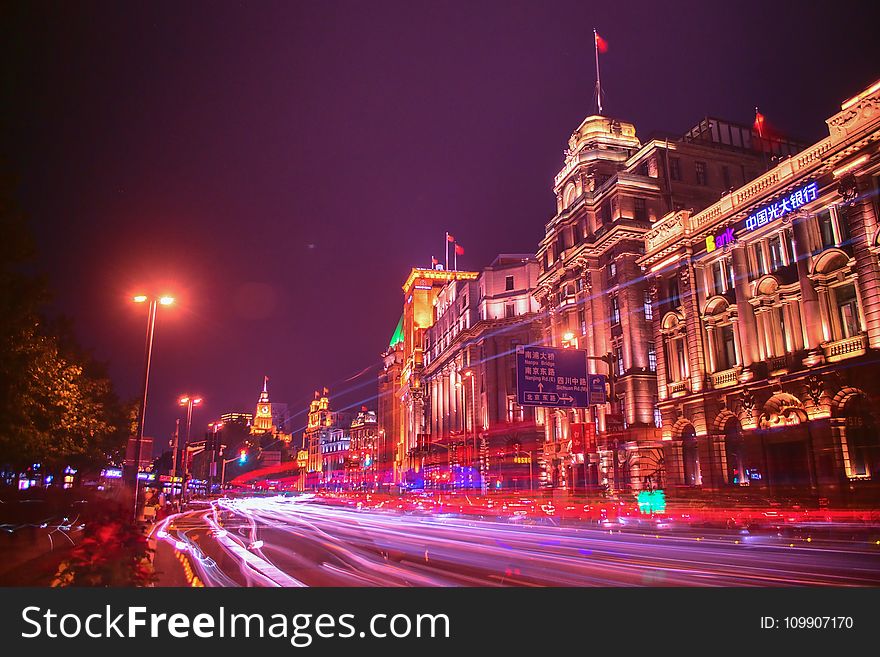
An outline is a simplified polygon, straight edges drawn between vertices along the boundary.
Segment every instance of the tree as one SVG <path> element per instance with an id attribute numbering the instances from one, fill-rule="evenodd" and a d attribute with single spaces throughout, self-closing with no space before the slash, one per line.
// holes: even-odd
<path id="1" fill-rule="evenodd" d="M 121 451 L 130 430 L 131 407 L 120 403 L 104 368 L 77 344 L 69 322 L 47 320 L 41 310 L 50 297 L 44 280 L 28 271 L 34 252 L 33 241 L 27 230 L 25 220 L 13 201 L 9 183 L 0 181 L 0 254 L 0 462 L 19 468 L 39 461 L 49 468 L 67 465 L 99 467 Z"/>

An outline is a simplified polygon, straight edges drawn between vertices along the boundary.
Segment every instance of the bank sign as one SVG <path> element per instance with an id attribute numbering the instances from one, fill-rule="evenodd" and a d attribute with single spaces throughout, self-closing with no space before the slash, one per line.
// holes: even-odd
<path id="1" fill-rule="evenodd" d="M 721 232 L 716 234 L 708 235 L 705 239 L 706 252 L 710 253 L 716 250 L 732 244 L 737 240 L 737 232 L 741 229 L 752 231 L 762 227 L 795 211 L 818 198 L 818 186 L 816 182 L 812 182 L 794 190 L 788 195 L 771 204 L 764 205 L 747 217 L 744 222 L 740 224 L 738 228 L 728 227 Z"/>
<path id="2" fill-rule="evenodd" d="M 516 355 L 518 404 L 527 406 L 585 408 L 591 405 L 600 405 L 606 403 L 605 383 L 607 377 L 588 373 L 586 352 L 582 350 L 532 346 L 518 346 Z"/>

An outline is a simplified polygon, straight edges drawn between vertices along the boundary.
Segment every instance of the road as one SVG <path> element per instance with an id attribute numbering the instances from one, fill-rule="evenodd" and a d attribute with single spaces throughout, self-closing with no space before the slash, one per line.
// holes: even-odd
<path id="1" fill-rule="evenodd" d="M 168 518 L 156 528 L 161 552 L 173 551 L 178 561 L 188 562 L 201 583 L 208 586 L 722 586 L 784 586 L 807 585 L 860 586 L 880 584 L 880 546 L 873 540 L 841 541 L 803 536 L 795 539 L 730 531 L 610 529 L 509 523 L 439 515 L 411 515 L 396 512 L 333 507 L 298 497 L 225 499 L 204 508 Z M 168 572 L 161 583 L 177 583 L 179 576 Z"/>

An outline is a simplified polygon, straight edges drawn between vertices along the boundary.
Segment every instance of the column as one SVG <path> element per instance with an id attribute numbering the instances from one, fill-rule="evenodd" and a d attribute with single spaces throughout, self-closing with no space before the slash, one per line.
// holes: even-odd
<path id="1" fill-rule="evenodd" d="M 819 296 L 808 276 L 809 272 L 808 258 L 810 254 L 808 229 L 811 218 L 804 216 L 796 219 L 793 223 L 793 231 L 795 252 L 797 260 L 797 269 L 803 306 L 804 332 L 806 342 L 804 346 L 807 350 L 818 350 L 825 339 L 822 329 L 822 318 L 820 312 Z"/>
<path id="2" fill-rule="evenodd" d="M 736 328 L 739 339 L 741 364 L 745 369 L 762 359 L 758 346 L 757 324 L 754 310 L 749 302 L 749 279 L 750 273 L 747 254 L 745 246 L 734 246 L 733 251 L 732 264 L 734 269 L 735 293 L 738 320 Z"/>
<path id="3" fill-rule="evenodd" d="M 872 199 L 868 197 L 857 200 L 846 212 L 853 243 L 853 253 L 856 261 L 855 266 L 858 277 L 857 285 L 861 292 L 860 296 L 863 303 L 862 311 L 868 336 L 868 343 L 871 348 L 880 348 L 880 275 L 880 264 L 877 257 L 871 249 L 870 237 L 876 234 L 878 221 L 875 215 Z M 859 181 L 859 190 L 870 189 L 870 182 Z"/>

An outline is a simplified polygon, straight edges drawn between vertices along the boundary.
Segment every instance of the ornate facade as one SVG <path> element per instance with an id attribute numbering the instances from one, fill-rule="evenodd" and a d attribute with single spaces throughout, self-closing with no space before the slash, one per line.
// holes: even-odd
<path id="1" fill-rule="evenodd" d="M 782 141 L 761 140 L 748 128 L 715 119 L 707 119 L 681 138 L 639 142 L 633 125 L 603 116 L 588 116 L 569 139 L 563 168 L 555 178 L 556 214 L 547 224 L 537 254 L 542 270 L 535 293 L 545 316 L 543 344 L 585 350 L 591 372 L 609 375 L 614 381 L 609 405 L 589 409 L 547 410 L 539 415 L 545 427 L 543 482 L 551 487 L 626 490 L 663 484 L 660 419 L 656 412 L 658 344 L 652 333 L 654 307 L 639 259 L 644 254 L 646 234 L 657 229 L 653 224 L 673 211 L 700 210 L 717 200 L 722 193 L 759 175 L 771 154 L 787 154 L 797 150 L 797 145 Z"/>
<path id="2" fill-rule="evenodd" d="M 652 342 L 656 347 L 658 408 L 661 415 L 666 474 L 671 485 L 778 496 L 805 495 L 854 501 L 877 491 L 880 472 L 878 351 L 880 344 L 880 223 L 878 219 L 878 173 L 880 169 L 880 83 L 843 104 L 841 112 L 827 120 L 829 136 L 793 156 L 783 159 L 767 172 L 700 211 L 680 210 L 669 213 L 645 234 L 645 255 L 638 260 L 652 293 Z"/>

